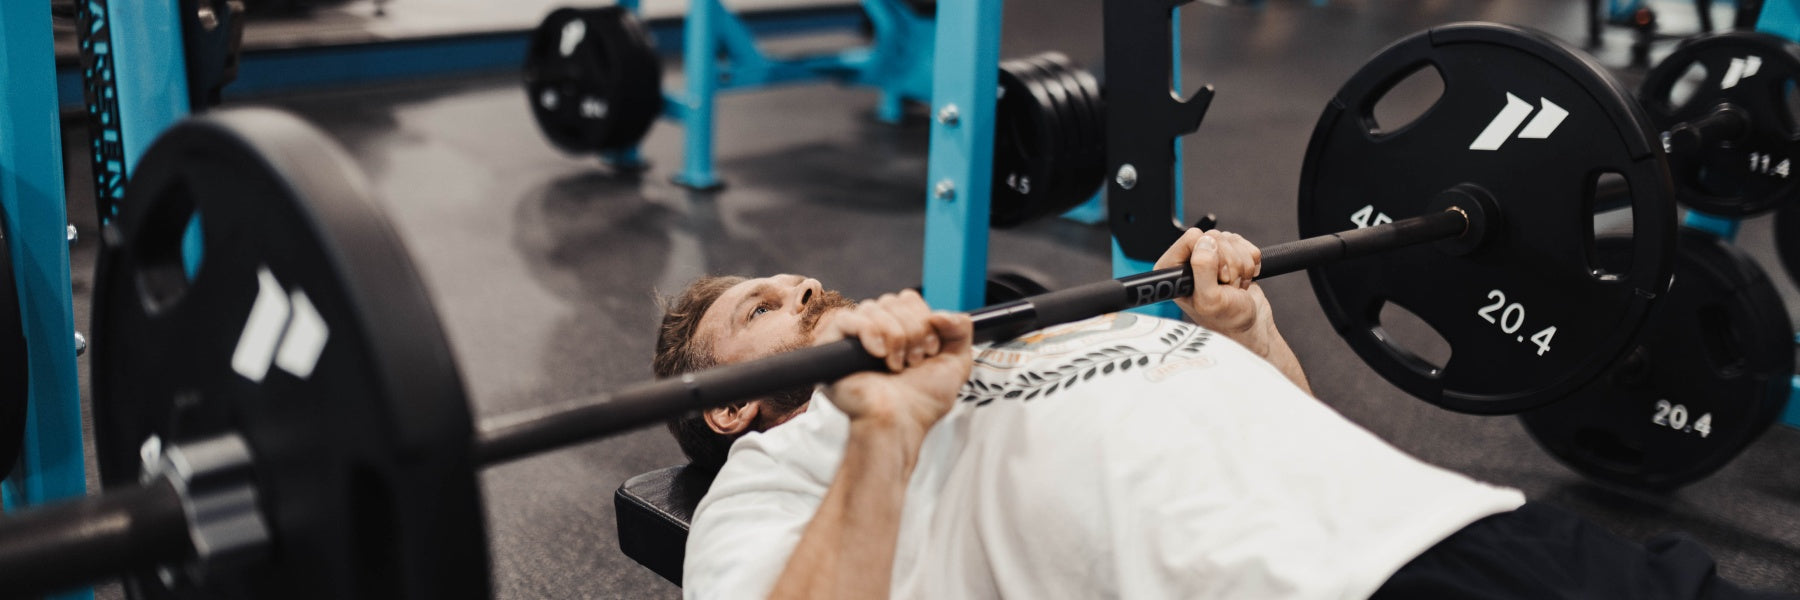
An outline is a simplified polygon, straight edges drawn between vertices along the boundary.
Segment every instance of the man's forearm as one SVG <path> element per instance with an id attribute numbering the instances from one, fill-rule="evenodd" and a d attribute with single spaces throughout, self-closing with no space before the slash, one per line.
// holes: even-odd
<path id="1" fill-rule="evenodd" d="M 1230 336 L 1251 351 L 1269 362 L 1305 393 L 1313 395 L 1299 361 L 1272 321 L 1268 319 L 1241 336 Z"/>
<path id="2" fill-rule="evenodd" d="M 867 418 L 852 420 L 842 462 L 814 517 L 807 525 L 770 597 L 775 598 L 882 598 L 888 595 L 905 489 L 917 457 L 924 432 L 909 431 L 893 419 Z"/>
<path id="3" fill-rule="evenodd" d="M 1313 394 L 1299 361 L 1289 346 L 1278 332 L 1271 332 L 1266 349 L 1262 354 L 1263 358 L 1267 360 L 1291 381 L 1309 396 Z"/>

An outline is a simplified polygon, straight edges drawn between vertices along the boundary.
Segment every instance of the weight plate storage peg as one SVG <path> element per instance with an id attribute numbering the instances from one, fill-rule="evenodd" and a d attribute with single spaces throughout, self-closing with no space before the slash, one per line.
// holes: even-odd
<path id="1" fill-rule="evenodd" d="M 534 119 L 543 133 L 558 149 L 575 154 L 623 150 L 637 146 L 662 111 L 661 65 L 646 30 L 630 11 L 616 5 L 591 9 L 561 8 L 549 14 L 534 32 L 530 40 L 523 72 L 524 85 Z"/>
<path id="2" fill-rule="evenodd" d="M 1800 45 L 1774 35 L 1749 31 L 1733 31 L 1687 39 L 1646 75 L 1639 96 L 1648 114 L 1661 131 L 1680 202 L 1693 208 L 1719 216 L 1740 217 L 1761 213 L 1793 200 L 1800 189 L 1800 166 L 1793 163 L 1800 154 L 1800 130 L 1788 98 L 1800 75 Z"/>
<path id="3" fill-rule="evenodd" d="M 1610 365 L 1627 347 L 1655 297 L 1666 288 L 1674 244 L 1675 208 L 1664 158 L 1636 101 L 1603 68 L 1569 45 L 1528 29 L 1492 24 L 1454 24 L 1415 34 L 1383 50 L 1342 87 L 1320 117 L 1303 164 L 1298 214 L 1302 237 L 1396 221 L 1440 209 L 1442 191 L 1460 186 L 1490 197 L 1500 214 L 1488 220 L 1482 246 L 1422 245 L 1343 261 L 1309 270 L 1314 290 L 1330 321 L 1364 361 L 1398 388 L 1447 409 L 1478 414 L 1514 413 L 1567 395 Z M 1630 266 L 1611 270 L 1594 263 L 1594 193 L 1603 172 L 1623 179 L 1635 228 Z M 1412 123 L 1384 128 L 1375 118 L 1375 106 L 1398 84 L 1421 69 L 1436 69 L 1443 93 Z M 1417 316 L 1449 345 L 1448 359 L 1430 360 L 1382 327 L 1383 307 L 1391 303 Z"/>
<path id="4" fill-rule="evenodd" d="M 0 462 L 0 478 L 6 477 L 17 462 L 23 447 L 29 396 L 29 356 L 23 329 L 23 312 L 15 280 L 10 248 L 12 237 L 6 215 L 0 212 Z"/>
<path id="5" fill-rule="evenodd" d="M 1564 400 L 1520 415 L 1526 429 L 1547 452 L 1578 472 L 1598 480 L 1655 490 L 1674 488 L 1710 475 L 1734 457 L 1778 419 L 1788 399 L 1795 352 L 1790 321 L 1774 284 L 1754 260 L 1740 250 L 1700 230 L 1683 229 L 1673 285 L 1658 303 L 1633 350 L 1607 373 Z M 1626 244 L 1617 238 L 1602 239 L 1603 251 L 1620 252 Z"/>
<path id="6" fill-rule="evenodd" d="M 255 463 L 250 472 L 258 507 L 272 534 L 259 562 L 244 569 L 215 563 L 197 578 L 145 570 L 125 576 L 126 589 L 134 598 L 485 598 L 490 579 L 481 504 L 472 460 L 470 412 L 451 353 L 421 281 L 348 155 L 309 126 L 280 112 L 253 110 L 222 112 L 171 127 L 146 152 L 101 252 L 94 299 L 94 413 L 97 462 L 107 489 L 137 485 L 151 451 L 232 434 L 243 438 Z M 183 256 L 183 236 L 194 216 L 201 221 L 203 256 Z"/>

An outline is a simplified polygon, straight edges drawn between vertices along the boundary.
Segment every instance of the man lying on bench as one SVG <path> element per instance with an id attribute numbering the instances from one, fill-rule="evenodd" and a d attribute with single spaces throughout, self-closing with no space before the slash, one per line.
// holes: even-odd
<path id="1" fill-rule="evenodd" d="M 1297 359 L 1273 324 L 1269 303 L 1255 282 L 1261 253 L 1237 234 L 1191 230 L 1163 255 L 1157 269 L 1190 263 L 1198 279 L 1192 297 L 1176 300 L 1193 324 L 1122 313 L 1047 329 L 986 348 L 972 348 L 968 316 L 933 312 L 911 291 L 856 304 L 802 276 L 701 279 L 669 302 L 653 364 L 662 378 L 852 336 L 890 368 L 690 415 L 669 425 L 696 467 L 720 469 L 693 520 L 683 569 L 687 597 L 940 598 L 1325 598 L 1381 596 L 1447 598 L 1756 597 L 1717 577 L 1711 557 L 1687 537 L 1663 537 L 1643 546 L 1613 536 L 1569 513 L 1527 501 L 1519 491 L 1484 484 L 1405 455 L 1313 398 Z"/>

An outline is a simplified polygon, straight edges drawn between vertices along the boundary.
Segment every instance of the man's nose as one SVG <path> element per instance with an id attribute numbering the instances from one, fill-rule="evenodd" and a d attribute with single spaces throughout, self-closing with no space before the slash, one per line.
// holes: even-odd
<path id="1" fill-rule="evenodd" d="M 803 311 L 810 302 L 817 298 L 822 289 L 822 285 L 818 280 L 807 278 L 802 280 L 792 289 L 793 299 L 792 304 L 796 311 Z"/>

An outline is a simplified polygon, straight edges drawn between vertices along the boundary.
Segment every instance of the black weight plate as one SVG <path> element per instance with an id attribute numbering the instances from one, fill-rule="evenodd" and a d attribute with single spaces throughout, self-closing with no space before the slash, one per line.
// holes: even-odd
<path id="1" fill-rule="evenodd" d="M 153 571 L 126 576 L 130 596 L 142 598 L 413 598 L 486 597 L 489 577 L 482 508 L 473 468 L 471 417 L 455 364 L 421 280 L 399 239 L 368 195 L 368 186 L 346 153 L 309 125 L 276 110 L 217 111 L 173 126 L 154 142 L 137 169 L 100 256 L 94 299 L 93 361 L 95 442 L 102 480 L 107 487 L 134 484 L 140 475 L 140 446 L 152 436 L 172 444 L 236 431 L 250 446 L 260 509 L 271 530 L 272 546 L 259 564 L 165 587 Z M 186 270 L 180 243 L 192 216 L 200 218 L 204 251 L 194 272 Z"/>
<path id="2" fill-rule="evenodd" d="M 1490 218 L 1484 245 L 1458 256 L 1433 243 L 1393 250 L 1310 269 L 1314 291 L 1337 330 L 1364 361 L 1400 389 L 1450 410 L 1487 414 L 1516 412 L 1565 396 L 1599 373 L 1626 349 L 1655 296 L 1666 289 L 1674 245 L 1675 209 L 1663 155 L 1655 150 L 1653 132 L 1631 96 L 1598 65 L 1568 45 L 1527 29 L 1493 24 L 1455 24 L 1415 34 L 1383 50 L 1348 81 L 1325 109 L 1311 140 L 1303 167 L 1298 215 L 1300 235 L 1310 237 L 1425 213 L 1436 194 L 1460 184 L 1473 184 L 1493 195 L 1499 214 Z M 1632 192 L 1633 257 L 1630 267 L 1606 274 L 1594 260 L 1592 190 L 1602 172 L 1617 173 Z M 1391 132 L 1378 131 L 1373 109 L 1381 96 L 1420 68 L 1436 68 L 1443 85 L 1441 97 L 1416 120 Z M 1381 310 L 1389 301 L 1413 313 L 1447 342 L 1451 353 L 1443 365 L 1430 365 L 1380 327 Z"/>
<path id="3" fill-rule="evenodd" d="M 1093 114 L 1091 136 L 1095 141 L 1095 145 L 1092 149 L 1095 157 L 1089 166 L 1089 173 L 1084 173 L 1079 176 L 1082 181 L 1092 181 L 1094 187 L 1085 196 L 1092 197 L 1105 182 L 1107 170 L 1105 159 L 1106 139 L 1106 118 L 1104 98 L 1099 80 L 1092 73 L 1070 61 L 1065 66 L 1088 101 L 1087 108 Z"/>
<path id="4" fill-rule="evenodd" d="M 661 66 L 645 29 L 629 11 L 615 5 L 591 9 L 561 8 L 548 15 L 531 36 L 523 72 L 524 85 L 533 116 L 544 135 L 565 152 L 584 153 L 626 149 L 637 145 L 662 111 Z"/>
<path id="5" fill-rule="evenodd" d="M 1057 148 L 1057 155 L 1068 156 L 1088 143 L 1084 138 L 1074 104 L 1076 91 L 1069 89 L 1061 77 L 1061 73 L 1046 65 L 1042 54 L 1012 61 L 1044 88 L 1050 96 L 1058 119 L 1057 128 L 1060 143 Z"/>
<path id="6" fill-rule="evenodd" d="M 23 330 L 23 310 L 17 290 L 10 250 L 11 232 L 4 212 L 0 210 L 0 479 L 8 476 L 18 461 L 23 445 L 29 396 L 29 357 Z"/>
<path id="7" fill-rule="evenodd" d="M 1696 154 L 1673 152 L 1669 159 L 1679 201 L 1691 207 L 1720 216 L 1742 217 L 1766 211 L 1794 198 L 1800 191 L 1800 166 L 1791 162 L 1800 155 L 1800 134 L 1786 96 L 1800 74 L 1800 45 L 1773 35 L 1748 31 L 1735 31 L 1689 38 L 1646 75 L 1639 94 L 1646 112 L 1664 133 L 1677 124 L 1698 119 L 1723 104 L 1734 106 L 1749 118 L 1750 124 L 1742 140 L 1710 144 Z M 1697 64 L 1706 71 L 1703 80 L 1686 82 L 1694 86 L 1691 95 L 1677 106 L 1674 96 L 1685 75 Z"/>
<path id="8" fill-rule="evenodd" d="M 1016 60 L 1032 79 L 1042 86 L 1049 95 L 1056 114 L 1055 126 L 1057 145 L 1054 149 L 1056 169 L 1051 173 L 1050 192 L 1047 204 L 1033 207 L 1033 219 L 1057 215 L 1080 202 L 1079 198 L 1072 203 L 1070 198 L 1078 196 L 1073 185 L 1072 172 L 1080 150 L 1086 142 L 1074 104 L 1076 100 L 1075 92 L 1069 89 L 1062 79 L 1060 72 L 1049 69 L 1035 56 Z"/>
<path id="9" fill-rule="evenodd" d="M 1085 75 L 1091 85 L 1093 78 L 1066 56 L 1058 52 L 1047 52 L 1028 59 L 1043 71 L 1055 77 L 1067 91 L 1078 140 L 1065 154 L 1068 158 L 1059 175 L 1066 183 L 1070 209 L 1093 197 L 1104 180 L 1105 161 L 1104 156 L 1104 114 L 1100 111 L 1097 97 L 1091 96 L 1081 76 Z"/>
<path id="10" fill-rule="evenodd" d="M 990 203 L 990 225 L 999 228 L 1016 226 L 1039 215 L 1037 209 L 1050 201 L 1051 180 L 1056 169 L 1056 150 L 1062 146 L 1056 111 L 1048 91 L 1030 74 L 1034 71 L 1017 61 L 1001 61 L 998 75 L 999 97 L 997 103 L 994 151 L 994 171 Z"/>
<path id="11" fill-rule="evenodd" d="M 1788 399 L 1795 352 L 1791 326 L 1777 289 L 1756 262 L 1736 248 L 1698 230 L 1683 229 L 1673 285 L 1655 308 L 1634 350 L 1602 376 L 1564 400 L 1520 415 L 1525 427 L 1545 450 L 1578 472 L 1595 479 L 1650 489 L 1671 489 L 1714 473 L 1777 420 Z M 1603 239 L 1603 250 L 1619 251 L 1623 244 Z"/>

